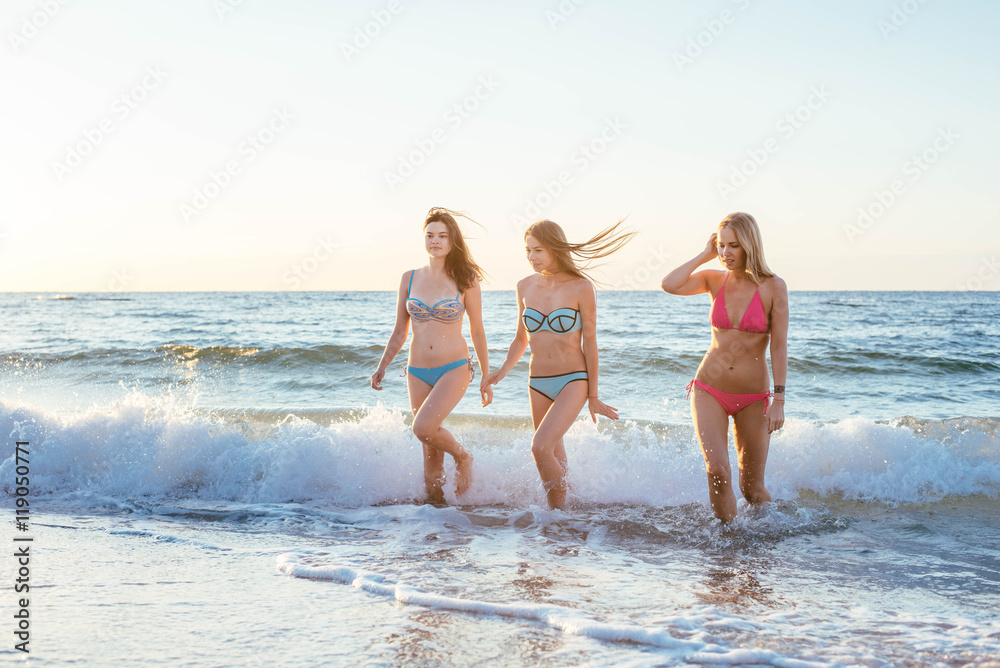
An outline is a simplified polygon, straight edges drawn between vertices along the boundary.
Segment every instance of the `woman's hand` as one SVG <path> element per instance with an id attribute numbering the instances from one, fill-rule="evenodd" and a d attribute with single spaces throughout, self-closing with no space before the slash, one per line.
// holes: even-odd
<path id="1" fill-rule="evenodd" d="M 702 263 L 704 263 L 717 258 L 719 255 L 717 244 L 717 233 L 713 233 L 710 237 L 707 243 L 704 251 L 702 255 Z"/>
<path id="2" fill-rule="evenodd" d="M 480 386 L 480 390 L 483 408 L 490 405 L 493 399 L 493 386 L 487 381 L 489 377 L 488 376 L 482 380 Z"/>
<path id="3" fill-rule="evenodd" d="M 385 375 L 385 369 L 380 367 L 371 377 L 370 381 L 372 389 L 380 391 L 383 389 L 381 384 L 383 379 Z"/>
<path id="4" fill-rule="evenodd" d="M 481 381 L 480 386 L 480 390 L 483 407 L 487 406 L 492 402 L 493 396 L 493 386 L 501 380 L 506 374 L 502 372 L 502 368 L 484 376 Z"/>
<path id="5" fill-rule="evenodd" d="M 784 421 L 784 401 L 778 401 L 773 403 L 772 403 L 768 410 L 767 419 L 768 417 L 768 435 L 782 428 Z"/>
<path id="6" fill-rule="evenodd" d="M 481 393 L 485 392 L 487 387 L 498 383 L 505 377 L 506 373 L 501 370 L 503 369 L 499 369 L 483 377 L 481 381 L 480 388 Z M 490 387 L 490 391 L 492 392 L 492 388 Z"/>
<path id="7" fill-rule="evenodd" d="M 590 397 L 588 400 L 588 407 L 592 419 L 596 424 L 598 414 L 602 415 L 608 418 L 615 420 L 619 419 L 616 408 L 610 406 L 604 403 L 596 397 Z"/>

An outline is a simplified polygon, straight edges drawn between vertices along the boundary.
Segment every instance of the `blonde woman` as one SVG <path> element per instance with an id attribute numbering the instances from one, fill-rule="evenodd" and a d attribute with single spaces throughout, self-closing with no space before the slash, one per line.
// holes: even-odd
<path id="1" fill-rule="evenodd" d="M 444 454 L 454 457 L 457 472 L 456 493 L 462 496 L 471 486 L 473 457 L 442 424 L 444 420 L 459 402 L 474 377 L 474 370 L 462 329 L 463 316 L 468 316 L 472 341 L 483 373 L 489 372 L 488 347 L 482 320 L 482 301 L 480 285 L 484 272 L 474 261 L 455 218 L 456 213 L 443 208 L 431 208 L 424 221 L 424 244 L 429 257 L 427 266 L 405 272 L 401 278 L 398 291 L 395 326 L 376 371 L 371 377 L 371 387 L 379 391 L 387 369 L 406 341 L 411 320 L 413 332 L 407 369 L 407 387 L 413 415 L 412 431 L 423 444 L 425 486 L 430 502 L 444 503 Z M 492 401 L 492 388 L 483 388 L 482 393 L 483 406 Z"/>
<path id="2" fill-rule="evenodd" d="M 481 392 L 502 380 L 530 346 L 529 381 L 530 406 L 534 430 L 531 449 L 551 508 L 563 508 L 566 498 L 567 461 L 563 437 L 586 403 L 595 423 L 599 414 L 617 420 L 617 410 L 598 399 L 598 350 L 596 338 L 596 302 L 594 286 L 574 259 L 591 260 L 607 256 L 619 249 L 634 233 L 614 235 L 621 222 L 580 244 L 569 243 L 561 226 L 545 219 L 530 226 L 524 236 L 527 259 L 535 273 L 517 283 L 518 318 L 515 336 L 501 368 L 481 379 Z"/>
<path id="3" fill-rule="evenodd" d="M 670 294 L 691 295 L 708 292 L 713 298 L 711 310 L 712 342 L 694 378 L 688 386 L 694 424 L 706 464 L 711 505 L 716 517 L 727 523 L 737 516 L 737 504 L 732 486 L 728 447 L 729 420 L 732 416 L 738 461 L 740 491 L 750 505 L 769 503 L 771 497 L 764 483 L 764 475 L 771 434 L 783 426 L 787 361 L 788 299 L 786 283 L 767 268 L 760 233 L 756 220 L 747 213 L 733 213 L 723 219 L 701 254 L 671 272 L 662 281 L 662 289 Z M 694 272 L 698 267 L 717 258 L 726 269 Z M 769 345 L 774 384 L 772 396 L 765 354 Z"/>

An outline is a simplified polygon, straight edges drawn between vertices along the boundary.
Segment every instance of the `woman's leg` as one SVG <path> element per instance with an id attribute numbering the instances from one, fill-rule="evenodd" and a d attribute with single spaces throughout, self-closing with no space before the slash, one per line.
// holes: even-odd
<path id="1" fill-rule="evenodd" d="M 457 471 L 456 492 L 463 495 L 470 487 L 473 457 L 442 424 L 463 396 L 471 380 L 471 372 L 466 364 L 445 373 L 433 387 L 411 375 L 407 376 L 411 407 L 414 413 L 413 432 L 424 446 L 424 475 L 428 493 L 432 501 L 443 502 L 442 488 L 444 481 L 443 457 L 446 452 L 455 458 Z"/>
<path id="2" fill-rule="evenodd" d="M 767 418 L 764 414 L 765 402 L 761 401 L 750 405 L 734 414 L 734 430 L 739 470 L 739 486 L 743 496 L 749 504 L 763 504 L 771 501 L 771 496 L 764 484 L 764 476 L 770 436 L 767 432 Z"/>
<path id="3" fill-rule="evenodd" d="M 553 401 L 533 390 L 529 390 L 532 416 L 535 431 L 532 441 L 532 454 L 540 475 L 551 508 L 561 508 L 565 505 L 567 464 L 563 436 L 579 415 L 586 401 L 589 384 L 585 382 L 574 381 L 567 384 Z"/>
<path id="4" fill-rule="evenodd" d="M 424 479 L 429 501 L 433 503 L 445 503 L 443 488 L 446 478 L 443 465 L 444 459 L 444 453 L 422 442 L 424 466 Z M 431 391 L 431 386 L 407 374 L 408 391 L 413 415 L 416 416 L 421 406 Z"/>
<path id="5" fill-rule="evenodd" d="M 691 399 L 693 422 L 706 464 L 710 502 L 716 517 L 725 522 L 733 520 L 737 513 L 737 504 L 731 484 L 731 472 L 728 450 L 728 415 L 715 398 L 699 387 L 694 386 Z"/>

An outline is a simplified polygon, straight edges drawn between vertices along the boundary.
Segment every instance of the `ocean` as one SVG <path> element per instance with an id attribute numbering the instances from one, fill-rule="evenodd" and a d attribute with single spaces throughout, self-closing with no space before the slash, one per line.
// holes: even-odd
<path id="1" fill-rule="evenodd" d="M 450 460 L 446 508 L 422 504 L 421 447 L 410 432 L 402 351 L 379 393 L 368 385 L 393 325 L 395 292 L 0 294 L 0 428 L 5 437 L 0 474 L 7 551 L 30 549 L 29 577 L 14 556 L 4 558 L 2 655 L 55 665 L 696 666 L 1000 666 L 1000 298 L 989 292 L 791 292 L 786 426 L 772 438 L 766 480 L 775 502 L 724 527 L 711 517 L 704 470 L 684 390 L 709 344 L 708 298 L 600 290 L 598 296 L 601 397 L 622 415 L 618 422 L 580 418 L 566 435 L 571 505 L 561 512 L 548 509 L 530 453 L 526 356 L 499 386 L 489 408 L 472 388 L 446 423 L 476 457 L 473 488 L 458 502 Z M 484 292 L 484 318 L 493 368 L 501 363 L 514 331 L 514 294 Z M 19 573 L 28 589 L 14 592 Z"/>

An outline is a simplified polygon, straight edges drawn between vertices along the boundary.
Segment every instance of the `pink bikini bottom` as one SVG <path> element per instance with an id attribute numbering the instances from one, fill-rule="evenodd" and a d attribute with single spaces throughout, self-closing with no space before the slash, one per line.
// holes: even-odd
<path id="1" fill-rule="evenodd" d="M 709 393 L 731 417 L 733 415 L 739 411 L 748 406 L 761 400 L 765 400 L 764 413 L 766 416 L 769 403 L 769 397 L 774 395 L 770 392 L 754 393 L 746 394 L 728 393 L 719 390 L 698 380 L 693 380 L 687 385 L 688 396 L 689 398 L 693 387 L 696 386 Z"/>

